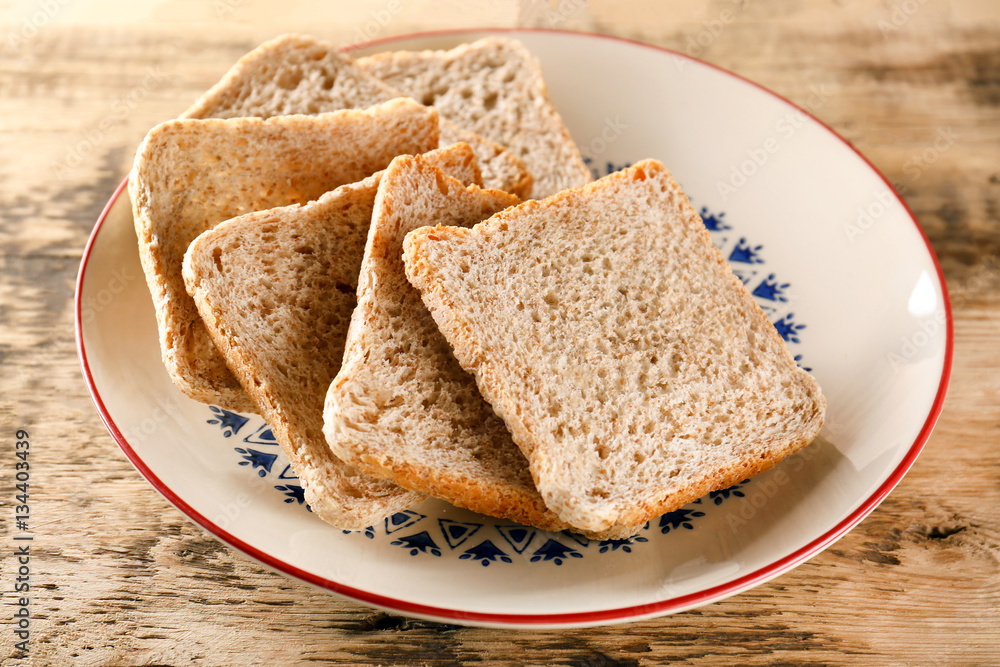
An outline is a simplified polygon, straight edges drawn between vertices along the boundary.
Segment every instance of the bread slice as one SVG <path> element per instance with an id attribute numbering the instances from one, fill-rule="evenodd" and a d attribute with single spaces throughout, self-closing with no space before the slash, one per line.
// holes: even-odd
<path id="1" fill-rule="evenodd" d="M 344 109 L 364 108 L 406 95 L 357 68 L 349 57 L 341 53 L 331 44 L 305 36 L 289 34 L 268 41 L 246 55 L 214 86 L 182 115 L 187 118 L 228 118 L 244 116 L 265 117 L 292 114 L 312 114 Z M 441 125 L 441 147 L 458 142 L 468 143 L 475 150 L 486 186 L 505 190 L 523 197 L 532 191 L 532 176 L 516 155 L 503 147 L 445 120 Z"/>
<path id="2" fill-rule="evenodd" d="M 424 498 L 423 494 L 407 492 L 388 482 L 373 479 L 339 460 L 328 448 L 322 431 L 324 398 L 328 387 L 339 369 L 350 318 L 356 303 L 357 282 L 378 186 L 383 171 L 356 183 L 342 186 L 303 206 L 295 205 L 247 214 L 227 221 L 200 235 L 190 246 L 184 261 L 184 279 L 212 338 L 269 425 L 302 482 L 310 507 L 325 521 L 342 528 L 360 529 L 395 511 L 406 509 Z M 471 184 L 482 180 L 470 147 L 462 143 L 426 154 L 425 160 Z"/>
<path id="3" fill-rule="evenodd" d="M 815 380 L 797 366 L 779 335 L 727 264 L 677 183 L 661 163 L 650 160 L 554 197 L 508 209 L 472 229 L 423 228 L 406 236 L 404 258 L 407 276 L 417 288 L 462 366 L 475 374 L 481 392 L 505 422 L 530 463 L 531 473 L 548 507 L 577 530 L 597 532 L 616 528 L 634 532 L 651 518 L 761 472 L 810 442 L 822 426 L 826 403 Z"/>
<path id="4" fill-rule="evenodd" d="M 508 38 L 489 37 L 448 50 L 387 52 L 355 60 L 358 67 L 424 104 L 435 107 L 442 117 L 508 148 L 522 160 L 534 177 L 532 197 L 540 199 L 565 189 L 589 183 L 592 177 L 560 116 L 550 100 L 540 64 L 520 42 Z"/>
<path id="5" fill-rule="evenodd" d="M 192 239 L 220 222 L 248 212 L 312 200 L 342 184 L 355 182 L 387 166 L 396 154 L 424 152 L 438 146 L 439 137 L 437 113 L 404 97 L 363 111 L 343 111 L 313 116 L 289 116 L 271 119 L 179 120 L 166 122 L 152 129 L 138 149 L 129 183 L 141 261 L 155 304 L 162 356 L 168 371 L 177 386 L 191 398 L 239 411 L 255 410 L 209 337 L 184 284 L 182 274 L 182 259 Z"/>
<path id="6" fill-rule="evenodd" d="M 405 278 L 401 257 L 403 238 L 408 231 L 429 223 L 470 226 L 519 200 L 499 191 L 464 188 L 419 157 L 399 157 L 391 164 L 381 182 L 361 271 L 357 309 L 352 317 L 343 364 L 327 393 L 324 430 L 331 449 L 342 459 L 374 475 L 388 478 L 405 487 L 418 490 L 475 511 L 556 530 L 566 527 L 544 505 L 531 480 L 526 461 L 502 423 L 479 394 L 472 376 L 461 369 L 416 292 Z"/>

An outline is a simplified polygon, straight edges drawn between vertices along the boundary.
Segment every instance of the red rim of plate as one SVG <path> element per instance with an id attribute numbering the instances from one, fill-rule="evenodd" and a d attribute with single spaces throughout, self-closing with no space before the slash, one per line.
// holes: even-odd
<path id="1" fill-rule="evenodd" d="M 92 376 L 83 340 L 81 292 L 91 251 L 108 213 L 126 186 L 127 178 L 116 189 L 97 221 L 84 251 L 76 285 L 75 314 L 76 341 L 85 379 L 102 421 L 132 464 L 160 494 L 197 524 L 217 538 L 274 570 L 356 601 L 402 613 L 441 620 L 513 626 L 580 625 L 627 621 L 680 611 L 718 600 L 751 588 L 779 575 L 810 558 L 837 540 L 872 512 L 902 479 L 925 445 L 941 413 L 952 369 L 953 345 L 953 321 L 950 300 L 941 266 L 926 234 L 903 199 L 880 171 L 849 142 L 812 114 L 770 90 L 737 74 L 673 50 L 613 36 L 548 29 L 501 28 L 491 29 L 429 31 L 385 38 L 349 47 L 353 49 L 417 38 L 465 34 L 469 36 L 519 32 L 560 34 L 614 40 L 692 60 L 747 83 L 797 109 L 843 142 L 879 176 L 904 208 L 924 242 L 937 274 L 946 315 L 946 345 L 941 377 L 937 393 L 920 432 L 902 460 L 878 489 L 837 525 L 802 547 L 762 568 L 733 580 L 698 592 L 642 605 L 575 613 L 541 614 L 512 614 L 469 612 L 420 604 L 375 594 L 341 584 L 288 564 L 230 534 L 196 511 L 160 480 L 131 447 L 109 414 Z"/>

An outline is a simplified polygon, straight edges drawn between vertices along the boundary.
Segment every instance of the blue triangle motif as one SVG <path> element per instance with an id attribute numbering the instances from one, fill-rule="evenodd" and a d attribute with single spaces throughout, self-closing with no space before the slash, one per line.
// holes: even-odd
<path id="1" fill-rule="evenodd" d="M 289 485 L 285 486 L 281 485 L 276 485 L 275 489 L 284 493 L 286 497 L 284 501 L 286 503 L 296 503 L 300 505 L 305 503 L 304 489 L 300 486 L 296 485 Z"/>
<path id="2" fill-rule="evenodd" d="M 238 465 L 243 466 L 252 466 L 252 469 L 256 470 L 260 477 L 264 477 L 270 472 L 274 463 L 277 458 L 276 454 L 265 453 L 250 449 L 235 448 L 235 451 L 241 455 L 244 460 L 239 462 Z"/>
<path id="3" fill-rule="evenodd" d="M 778 321 L 772 322 L 781 337 L 787 342 L 799 343 L 798 333 L 806 326 L 802 324 L 797 324 L 794 320 L 794 313 L 789 313 Z"/>
<path id="4" fill-rule="evenodd" d="M 458 557 L 461 559 L 472 559 L 475 561 L 479 561 L 482 566 L 486 567 L 492 562 L 499 560 L 506 563 L 512 563 L 512 559 L 489 540 L 486 540 L 478 545 L 467 550 Z"/>
<path id="5" fill-rule="evenodd" d="M 422 520 L 426 516 L 410 510 L 396 513 L 388 517 L 384 521 L 386 534 L 390 534 L 399 530 L 407 528 Z"/>
<path id="6" fill-rule="evenodd" d="M 763 245 L 750 246 L 745 237 L 739 239 L 736 245 L 729 254 L 728 259 L 731 262 L 740 262 L 750 264 L 756 264 L 763 263 L 763 259 L 759 256 Z"/>
<path id="7" fill-rule="evenodd" d="M 748 284 L 757 276 L 758 272 L 754 270 L 744 270 L 733 268 L 733 272 L 741 281 L 744 285 Z"/>
<path id="8" fill-rule="evenodd" d="M 633 544 L 637 542 L 648 542 L 647 538 L 637 535 L 628 538 L 605 540 L 601 541 L 599 545 L 599 553 L 605 553 L 609 551 L 613 552 L 619 549 L 625 553 L 631 553 Z"/>
<path id="9" fill-rule="evenodd" d="M 723 219 L 725 215 L 724 211 L 718 214 L 718 215 L 710 213 L 706 207 L 702 207 L 699 214 L 706 228 L 710 231 L 724 231 L 732 228 Z"/>
<path id="10" fill-rule="evenodd" d="M 538 530 L 520 525 L 511 525 L 509 526 L 496 526 L 496 529 L 514 550 L 518 554 L 522 554 L 531 542 Z"/>
<path id="11" fill-rule="evenodd" d="M 290 464 L 288 464 L 277 478 L 284 480 L 298 479 L 297 475 L 292 468 Z"/>
<path id="12" fill-rule="evenodd" d="M 251 444 L 276 446 L 279 444 L 274 436 L 271 427 L 265 423 L 254 432 L 244 438 L 244 442 Z"/>
<path id="13" fill-rule="evenodd" d="M 446 542 L 450 548 L 454 549 L 461 545 L 479 530 L 483 524 L 458 522 L 446 519 L 438 519 L 441 530 Z"/>
<path id="14" fill-rule="evenodd" d="M 688 509 L 682 508 L 662 515 L 659 520 L 659 528 L 663 534 L 667 534 L 672 530 L 676 530 L 682 527 L 689 530 L 693 529 L 691 519 L 705 516 L 705 513 L 694 509 Z"/>
<path id="15" fill-rule="evenodd" d="M 753 296 L 773 301 L 787 302 L 787 297 L 784 291 L 789 287 L 789 283 L 779 283 L 774 274 L 772 273 L 765 278 L 752 292 Z"/>
<path id="16" fill-rule="evenodd" d="M 582 553 L 555 540 L 549 539 L 542 547 L 533 553 L 530 559 L 531 562 L 536 562 L 540 560 L 553 562 L 557 565 L 561 565 L 568 557 L 577 558 L 582 558 Z"/>
<path id="17" fill-rule="evenodd" d="M 399 546 L 410 550 L 410 555 L 415 556 L 419 553 L 429 553 L 435 556 L 441 557 L 440 550 L 427 531 L 423 531 L 416 534 L 401 537 L 390 544 Z"/>
<path id="18" fill-rule="evenodd" d="M 243 416 L 237 413 L 225 410 L 216 406 L 212 405 L 208 406 L 213 414 L 213 419 L 207 420 L 207 424 L 217 425 L 222 430 L 224 437 L 228 438 L 239 431 L 245 424 L 249 422 L 249 418 Z"/>

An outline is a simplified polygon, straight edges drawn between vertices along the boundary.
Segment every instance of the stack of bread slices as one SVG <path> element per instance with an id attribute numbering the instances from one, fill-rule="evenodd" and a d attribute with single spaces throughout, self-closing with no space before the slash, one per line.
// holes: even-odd
<path id="1" fill-rule="evenodd" d="M 177 388 L 192 398 L 232 410 L 258 412 L 266 419 L 300 479 L 314 513 L 337 528 L 360 529 L 433 496 L 470 510 L 549 530 L 571 530 L 593 538 L 625 538 L 635 533 L 651 518 L 767 469 L 814 439 L 822 425 L 826 404 L 815 379 L 798 368 L 777 332 L 727 265 L 672 175 L 658 161 L 646 160 L 594 182 L 547 93 L 539 65 L 522 44 L 510 39 L 488 38 L 447 51 L 397 52 L 352 60 L 327 43 L 290 34 L 249 52 L 180 119 L 157 125 L 140 145 L 129 182 L 142 265 L 154 300 L 163 360 Z"/>

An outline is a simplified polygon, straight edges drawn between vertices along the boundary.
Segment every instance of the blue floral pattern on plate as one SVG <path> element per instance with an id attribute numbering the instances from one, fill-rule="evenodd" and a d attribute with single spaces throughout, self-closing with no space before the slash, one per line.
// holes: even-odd
<path id="1" fill-rule="evenodd" d="M 480 522 L 433 518 L 412 510 L 393 514 L 380 525 L 343 533 L 373 540 L 383 535 L 391 546 L 405 550 L 413 557 L 439 558 L 449 556 L 485 567 L 522 562 L 558 566 L 596 554 L 631 553 L 658 531 L 662 536 L 696 529 L 700 519 L 717 506 L 746 496 L 745 489 L 754 482 L 746 480 L 727 489 L 711 492 L 705 497 L 647 523 L 637 535 L 625 539 L 596 541 L 568 532 L 554 533 L 526 526 L 500 523 L 486 517 Z M 745 285 L 787 344 L 801 343 L 800 333 L 806 328 L 788 308 L 790 283 L 779 280 L 775 273 L 764 270 L 766 263 L 764 247 L 737 233 L 724 212 L 701 206 L 699 213 L 716 246 L 728 260 L 734 273 Z M 269 426 L 255 415 L 247 416 L 209 405 L 210 414 L 205 423 L 218 427 L 225 438 L 242 437 L 240 446 L 234 448 L 236 465 L 251 471 L 259 478 L 270 480 L 284 503 L 310 511 L 297 476 L 288 463 Z M 610 173 L 626 166 L 607 162 L 604 171 Z M 802 354 L 795 354 L 794 360 L 802 367 Z"/>

